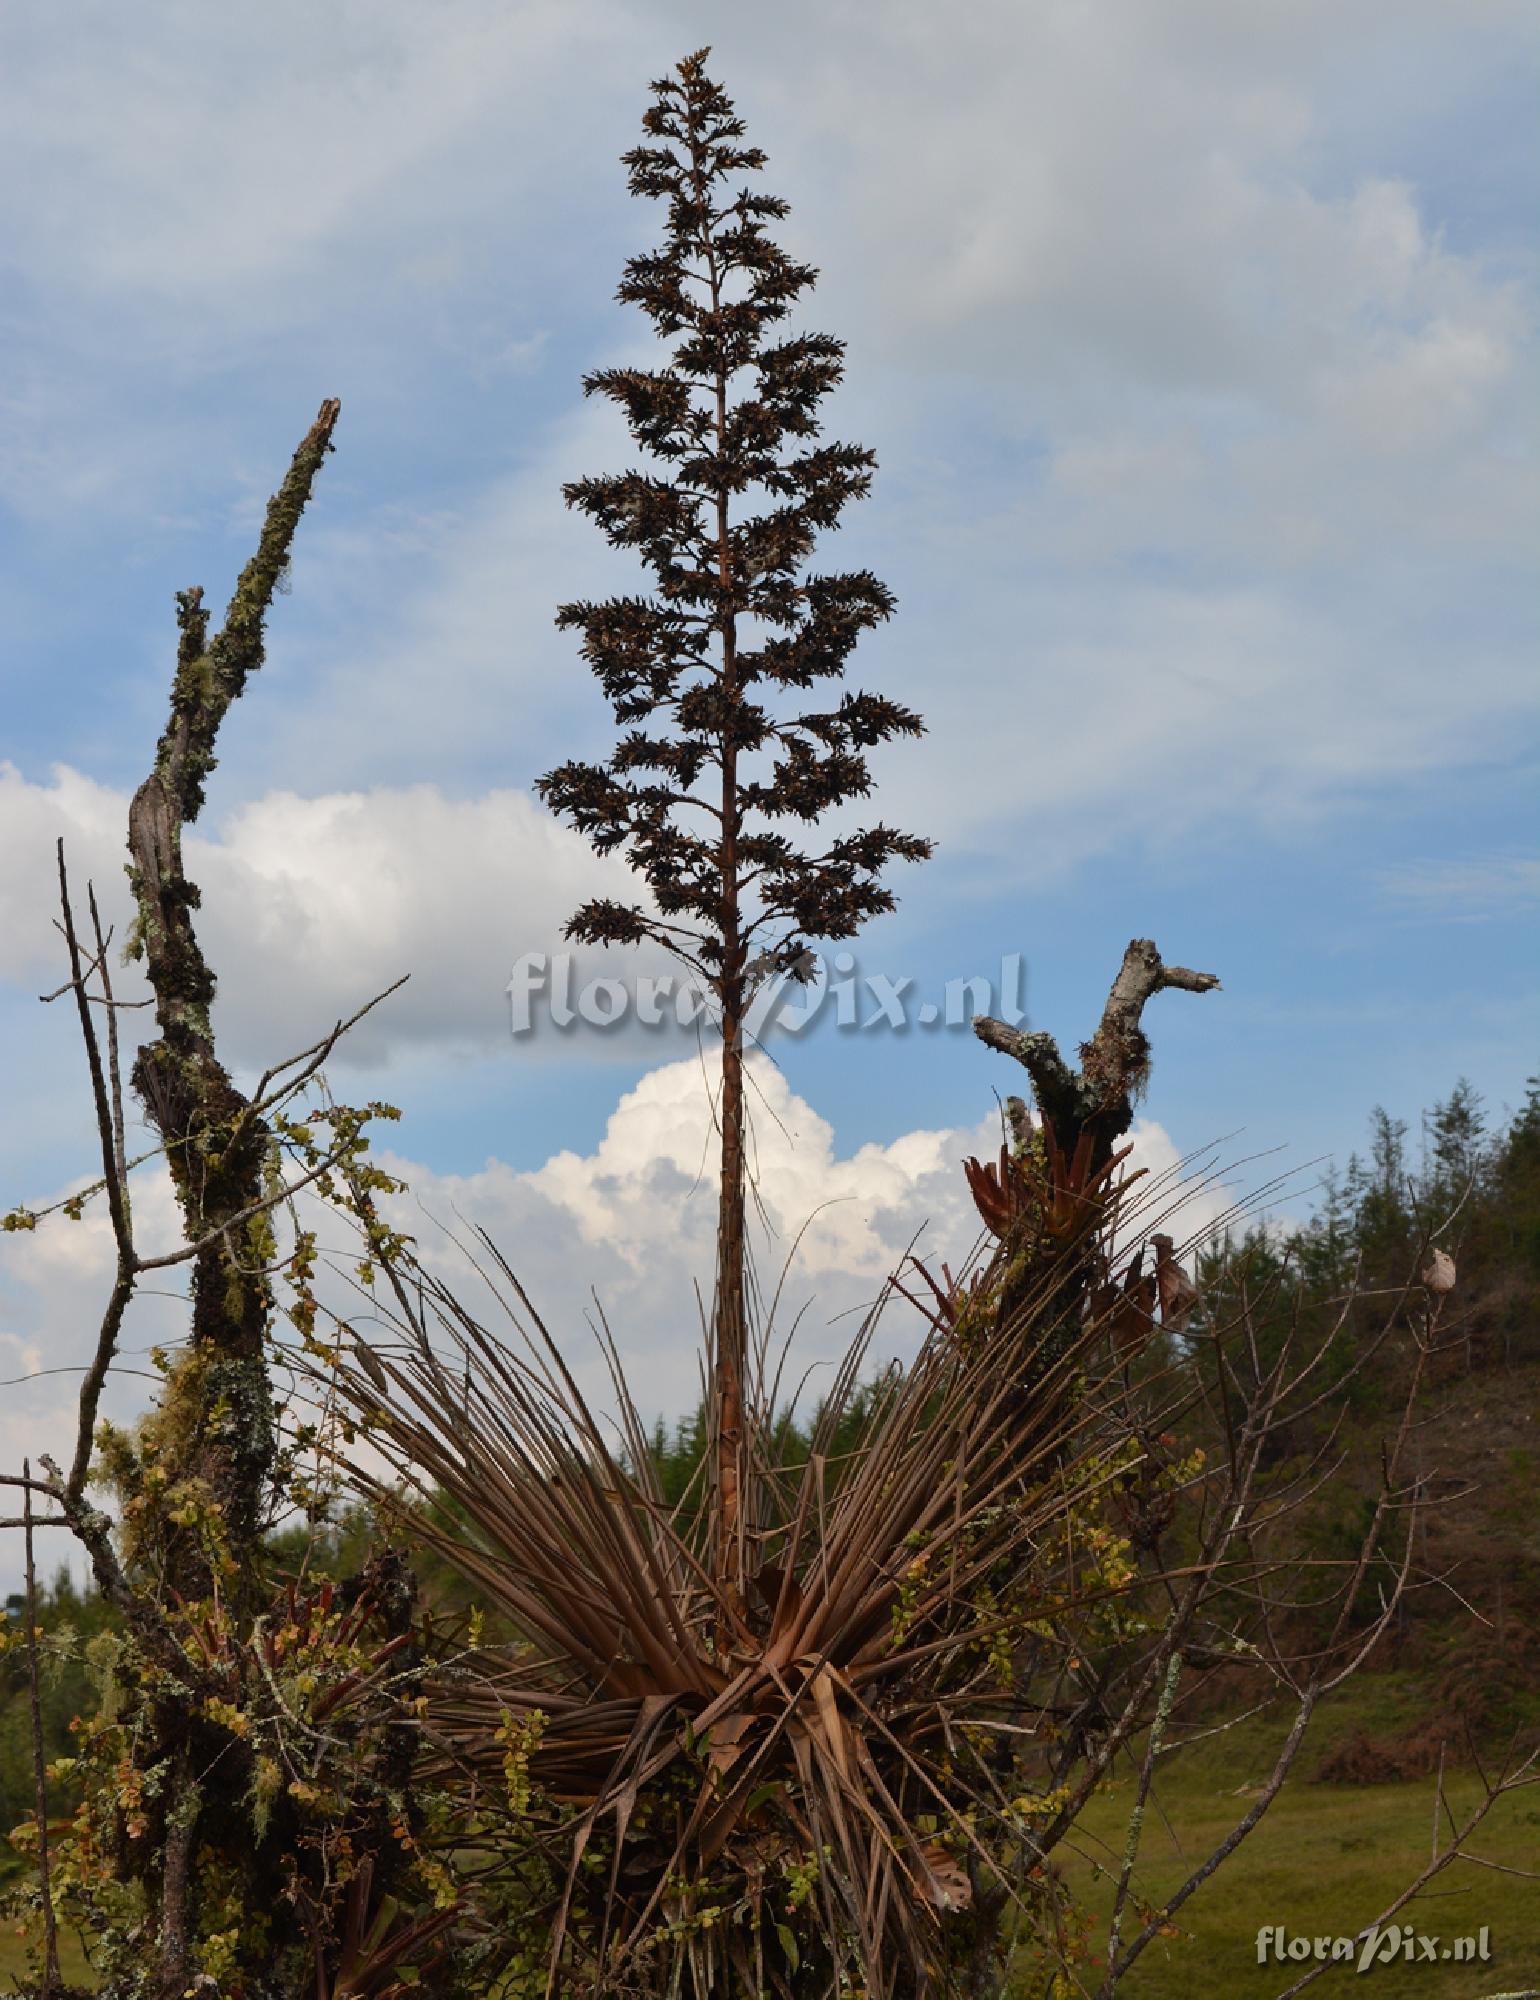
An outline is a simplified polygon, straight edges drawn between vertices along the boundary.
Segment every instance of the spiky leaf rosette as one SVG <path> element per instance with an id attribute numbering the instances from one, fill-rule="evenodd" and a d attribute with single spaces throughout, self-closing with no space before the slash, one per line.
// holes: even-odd
<path id="1" fill-rule="evenodd" d="M 1014 1099 L 998 1169 L 970 1160 L 966 1177 L 994 1246 L 981 1268 L 930 1281 L 929 1332 L 911 1369 L 862 1383 L 874 1315 L 845 1356 L 805 1451 L 782 1456 L 787 1420 L 768 1326 L 746 1351 L 740 1491 L 711 1476 L 717 1403 L 706 1397 L 695 1477 L 667 1486 L 606 1331 L 618 1427 L 599 1418 L 486 1233 L 470 1253 L 509 1325 L 478 1318 L 405 1242 L 382 1257 L 369 1340 L 344 1328 L 326 1393 L 340 1393 L 378 1457 L 353 1469 L 360 1491 L 449 1562 L 518 1638 L 445 1664 L 426 1714 L 439 1778 L 474 1817 L 484 1883 L 506 1895 L 500 1934 L 542 1940 L 550 1994 L 781 1997 L 863 1991 L 875 2000 L 930 2000 L 979 1988 L 1012 1903 L 1035 1945 L 1063 1954 L 1062 1914 L 1046 1859 L 1165 1683 L 1206 1599 L 1239 1604 L 1273 1569 L 1254 1530 L 1292 1505 L 1256 1482 L 1273 1434 L 1277 1377 L 1227 1433 L 1211 1488 L 1179 1523 L 1181 1495 L 1207 1480 L 1202 1448 L 1179 1462 L 1173 1425 L 1202 1397 L 1164 1331 L 1181 1325 L 1160 1285 L 1173 1239 L 1156 1232 L 1157 1274 L 1145 1297 L 1137 1255 L 1123 1288 L 1109 1281 L 1126 1230 L 1143 1239 L 1181 1189 L 1182 1167 L 1152 1178 L 1082 1120 L 1075 1137 Z M 1085 1055 L 1099 1095 L 1064 1065 L 1050 1036 L 989 1035 L 1026 1062 L 1042 1101 L 1096 1113 L 1120 1132 L 1141 1005 L 1163 987 L 1212 987 L 1134 940 Z M 740 1570 L 718 1566 L 722 1518 L 744 1491 Z M 1157 1553 L 1171 1533 L 1186 1538 L 1178 1569 Z"/>
<path id="2" fill-rule="evenodd" d="M 357 1345 L 334 1378 L 391 1474 L 357 1474 L 370 1499 L 430 1541 L 524 1642 L 462 1658 L 430 1695 L 430 1736 L 442 1755 L 439 1779 L 475 1792 L 479 1846 L 501 1858 L 487 1879 L 520 1885 L 519 1923 L 549 1938 L 554 1992 L 801 1995 L 856 1977 L 876 2000 L 949 1992 L 949 1945 L 980 1880 L 1028 1900 L 1029 1841 L 1010 1745 L 1032 1735 L 1028 1689 L 1049 1687 L 1086 1644 L 1075 1623 L 1130 1587 L 1101 1568 L 1082 1530 L 1117 1462 L 1082 1382 L 1096 1327 L 1065 1343 L 1053 1322 L 1064 1247 L 1040 1252 L 1037 1281 L 1002 1323 L 979 1287 L 933 1332 L 910 1371 L 861 1390 L 869 1327 L 846 1355 L 803 1462 L 788 1469 L 775 1455 L 779 1424 L 761 1380 L 749 1400 L 748 1448 L 760 1497 L 747 1602 L 738 1603 L 709 1567 L 719 1495 L 707 1481 L 670 1506 L 613 1348 L 608 1350 L 620 1413 L 619 1443 L 588 1403 L 495 1247 L 483 1236 L 474 1254 L 509 1315 L 496 1331 L 407 1254 L 397 1269 L 389 1337 Z M 1048 1346 L 1056 1357 L 1026 1405 L 1018 1387 Z M 859 1402 L 866 1414 L 841 1462 L 831 1449 Z M 1111 1214 L 1107 1198 L 1086 1204 L 1084 1228 L 1100 1228 Z"/>

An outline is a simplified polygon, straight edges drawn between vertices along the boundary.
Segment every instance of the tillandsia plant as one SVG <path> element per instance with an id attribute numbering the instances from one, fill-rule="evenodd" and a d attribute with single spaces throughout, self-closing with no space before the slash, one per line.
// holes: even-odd
<path id="1" fill-rule="evenodd" d="M 803 976 L 809 939 L 846 939 L 896 900 L 879 878 L 889 862 L 927 857 L 931 843 L 881 824 L 839 828 L 820 845 L 793 837 L 870 793 L 869 749 L 923 729 L 914 711 L 875 692 L 814 693 L 840 680 L 859 636 L 892 615 L 893 595 L 870 572 L 808 573 L 815 537 L 870 488 L 874 454 L 850 443 L 819 443 L 818 406 L 842 378 L 844 344 L 825 334 L 774 336 L 818 274 L 773 243 L 765 226 L 789 213 L 784 200 L 730 184 L 765 165 L 725 92 L 706 75 L 704 48 L 654 85 L 644 144 L 624 155 L 632 193 L 668 203 L 664 247 L 629 261 L 617 298 L 640 306 L 672 351 L 664 368 L 596 370 L 583 385 L 623 409 L 635 440 L 663 470 L 577 480 L 564 491 L 620 548 L 637 551 L 656 577 L 655 595 L 565 604 L 557 623 L 582 631 L 584 651 L 625 734 L 605 765 L 567 762 L 538 781 L 540 796 L 604 852 L 618 851 L 645 881 L 649 900 L 588 902 L 567 925 L 567 936 L 591 944 L 656 942 L 689 966 L 716 1000 L 722 1038 L 711 1477 L 720 1490 L 718 1572 L 745 1588 L 743 1403 L 746 1356 L 745 1025 L 756 984 L 779 973 Z"/>
<path id="2" fill-rule="evenodd" d="M 1053 1797 L 1001 1782 L 1018 1771 L 1025 1687 L 1137 1581 L 1092 1518 L 1132 1455 L 1078 1379 L 1103 1327 L 1088 1313 L 1064 1336 L 1064 1287 L 1115 1226 L 1127 1184 L 1106 1171 L 1076 1190 L 1051 1190 L 1042 1237 L 990 1265 L 967 1295 L 972 1317 L 942 1311 L 913 1368 L 867 1391 L 864 1423 L 841 1463 L 828 1452 L 859 1392 L 866 1336 L 850 1349 L 800 1468 L 778 1463 L 772 1386 L 754 1382 L 744 1459 L 753 1508 L 743 1593 L 712 1567 L 724 1501 L 704 1462 L 700 1489 L 666 1501 L 618 1359 L 610 1350 L 622 1432 L 614 1445 L 492 1243 L 482 1239 L 483 1264 L 524 1341 L 500 1338 L 406 1248 L 387 1260 L 379 1307 L 393 1336 L 344 1344 L 330 1373 L 389 1472 L 356 1475 L 374 1505 L 435 1545 L 521 1637 L 437 1677 L 427 1711 L 440 1785 L 461 1787 L 489 1865 L 482 1896 L 513 1898 L 506 1920 L 535 1991 L 911 1995 L 946 1989 L 970 1955 L 991 1966 L 1010 1910 L 1038 1937 L 1062 1928 L 1051 1882 L 1033 1877 L 1035 1828 L 1057 1809 Z"/>
<path id="3" fill-rule="evenodd" d="M 799 1470 L 782 1472 L 768 1430 L 750 1422 L 745 1440 L 757 1504 L 745 1603 L 712 1574 L 716 1497 L 667 1503 L 654 1477 L 647 1438 L 615 1361 L 620 1442 L 588 1404 L 492 1244 L 479 1248 L 527 1342 L 484 1325 L 437 1275 L 399 1261 L 389 1326 L 339 1360 L 336 1378 L 389 1475 L 358 1474 L 373 1505 L 387 1515 L 408 1494 L 400 1531 L 425 1536 L 521 1637 L 437 1677 L 428 1694 L 436 1782 L 475 1800 L 477 1850 L 498 1857 L 483 1890 L 508 1897 L 509 1936 L 543 1941 L 528 1991 L 594 1994 L 915 1994 L 946 1989 L 960 1948 L 973 1948 L 975 1884 L 1019 1912 L 1033 1934 L 1055 1929 L 1052 1886 L 1030 1882 L 1033 1825 L 1054 1801 L 1001 1789 L 996 1750 L 1021 1732 L 1023 1649 L 1046 1652 L 1130 1587 L 1101 1541 L 1080 1532 L 1118 1469 L 1093 1406 L 1070 1395 L 1071 1372 L 1024 1409 L 1018 1386 L 1041 1346 L 1065 1251 L 1046 1256 L 1033 1296 L 975 1341 L 938 1328 L 910 1370 L 882 1382 L 855 1447 L 836 1463 L 826 1447 L 856 1395 L 867 1343 L 849 1351 Z"/>
<path id="4" fill-rule="evenodd" d="M 317 1379 L 344 1399 L 372 1453 L 352 1474 L 373 1507 L 456 1569 L 511 1638 L 475 1644 L 427 1687 L 425 1774 L 450 1797 L 474 1860 L 465 1886 L 479 1980 L 507 1995 L 870 1996 L 877 2000 L 1002 1993 L 1012 1964 L 1043 1993 L 1111 1993 L 1151 1940 L 1177 1936 L 1176 1910 L 1259 1822 L 1289 1771 L 1317 1703 L 1370 1653 L 1395 1616 L 1409 1573 L 1418 1488 L 1401 1474 L 1411 1406 L 1385 1451 L 1383 1487 L 1351 1564 L 1328 1566 L 1307 1650 L 1289 1625 L 1312 1568 L 1289 1529 L 1323 1472 L 1279 1451 L 1289 1423 L 1332 1391 L 1332 1331 L 1296 1321 L 1266 1367 L 1255 1367 L 1255 1302 L 1200 1301 L 1161 1223 L 1181 1189 L 1130 1171 L 1119 1145 L 1149 1063 L 1139 1015 L 1155 992 L 1214 986 L 1135 940 L 1076 1070 L 1044 1034 L 1016 1043 L 994 1022 L 979 1031 L 1029 1064 L 1039 1112 L 1018 1105 L 999 1166 L 967 1168 L 993 1248 L 959 1275 L 927 1273 L 930 1330 L 911 1369 L 862 1382 L 873 1321 L 854 1342 L 813 1425 L 810 1449 L 787 1464 L 774 1377 L 750 1382 L 744 1468 L 752 1504 L 743 1595 L 713 1568 L 722 1501 L 704 1454 L 694 1484 L 666 1496 L 614 1343 L 605 1337 L 616 1416 L 595 1411 L 490 1238 L 472 1246 L 494 1312 L 474 1311 L 408 1244 L 383 1258 L 370 1337 L 342 1334 Z M 1248 1678 L 1294 1711 L 1260 1794 L 1175 1894 L 1158 1903 L 1141 1887 L 1138 1835 L 1155 1761 L 1215 1676 Z M 1103 1952 L 1052 1859 L 1117 1759 L 1132 1757 L 1140 1787 Z M 762 1379 L 772 1343 L 752 1347 Z"/>

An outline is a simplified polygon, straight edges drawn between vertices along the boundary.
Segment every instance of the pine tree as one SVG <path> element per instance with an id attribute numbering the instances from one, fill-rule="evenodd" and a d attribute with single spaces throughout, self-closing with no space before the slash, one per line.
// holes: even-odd
<path id="1" fill-rule="evenodd" d="M 1370 1270 L 1388 1272 L 1404 1263 L 1412 1243 L 1413 1219 L 1408 1203 L 1409 1183 L 1405 1146 L 1407 1127 L 1404 1120 L 1393 1119 L 1383 1106 L 1375 1105 L 1370 1112 L 1370 1159 L 1366 1168 L 1353 1156 L 1348 1165 L 1348 1191 L 1355 1204 L 1355 1235 Z"/>
<path id="2" fill-rule="evenodd" d="M 638 550 L 657 580 L 655 593 L 561 606 L 558 627 L 574 630 L 624 733 L 606 764 L 567 763 L 538 780 L 539 795 L 604 853 L 619 852 L 647 884 L 646 902 L 589 901 L 567 923 L 568 938 L 594 944 L 660 943 L 693 970 L 715 1001 L 722 1033 L 718 1245 L 714 1314 L 713 1442 L 719 1528 L 719 1573 L 728 1581 L 741 1572 L 741 1443 L 746 1341 L 744 1021 L 758 981 L 806 966 L 808 939 L 845 940 L 896 900 L 878 879 L 888 861 L 924 859 L 931 843 L 876 823 L 809 846 L 792 835 L 871 791 L 866 751 L 895 736 L 922 733 L 920 717 L 886 697 L 857 691 L 779 716 L 771 697 L 812 698 L 822 684 L 839 681 L 859 635 L 891 616 L 895 599 L 872 573 L 807 574 L 815 536 L 869 489 L 875 456 L 854 444 L 819 442 L 818 405 L 843 376 L 843 343 L 825 334 L 770 337 L 818 275 L 771 242 L 765 226 L 789 213 L 785 201 L 725 183 L 764 164 L 727 96 L 704 72 L 705 48 L 653 85 L 643 144 L 624 155 L 631 193 L 668 202 L 664 247 L 628 261 L 617 299 L 641 307 L 672 354 L 659 370 L 605 369 L 587 375 L 583 387 L 620 405 L 636 442 L 661 468 L 573 481 L 563 491 L 620 548 Z"/>
<path id="3" fill-rule="evenodd" d="M 1487 1167 L 1490 1150 L 1483 1099 L 1466 1077 L 1460 1077 L 1446 1100 L 1435 1104 L 1423 1118 L 1425 1159 L 1421 1197 L 1430 1212 L 1426 1219 L 1430 1224 L 1442 1222 L 1445 1218 L 1431 1210 L 1447 1208 L 1467 1197 Z"/>

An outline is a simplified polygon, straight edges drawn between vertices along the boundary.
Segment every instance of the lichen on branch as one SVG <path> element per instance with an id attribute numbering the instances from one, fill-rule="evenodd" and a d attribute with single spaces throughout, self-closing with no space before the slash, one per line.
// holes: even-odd
<path id="1" fill-rule="evenodd" d="M 178 653 L 169 714 L 151 770 L 130 805 L 128 841 L 136 915 L 130 950 L 144 959 L 160 1035 L 139 1051 L 132 1081 L 164 1146 L 188 1242 L 203 1244 L 194 1260 L 192 1348 L 196 1369 L 187 1386 L 197 1407 L 187 1425 L 187 1463 L 177 1473 L 203 1485 L 236 1559 L 259 1531 L 264 1484 L 276 1447 L 263 1347 L 272 1308 L 269 1284 L 235 1224 L 261 1202 L 271 1134 L 218 1059 L 211 1017 L 216 981 L 193 928 L 200 892 L 184 871 L 181 835 L 202 809 L 221 722 L 264 657 L 264 622 L 338 419 L 340 403 L 325 401 L 269 505 L 256 552 L 241 571 L 223 626 L 212 640 L 201 588 L 177 593 Z M 204 1558 L 190 1555 L 184 1585 L 198 1595 Z"/>

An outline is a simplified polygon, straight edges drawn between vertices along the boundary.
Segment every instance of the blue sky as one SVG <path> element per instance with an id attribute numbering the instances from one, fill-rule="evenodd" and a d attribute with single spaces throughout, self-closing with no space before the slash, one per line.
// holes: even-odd
<path id="1" fill-rule="evenodd" d="M 623 183 L 650 80 L 704 41 L 793 211 L 783 239 L 824 273 L 802 319 L 850 344 L 826 428 L 878 452 L 878 482 L 820 560 L 879 573 L 900 611 L 857 651 L 850 676 L 919 707 L 931 733 L 878 756 L 878 810 L 939 846 L 860 945 L 860 964 L 933 990 L 1023 953 L 1032 1022 L 1079 1040 L 1131 935 L 1224 978 L 1222 995 L 1157 1001 L 1147 1143 L 1160 1158 L 1238 1132 L 1231 1150 L 1346 1157 L 1376 1100 L 1409 1118 L 1465 1073 L 1500 1116 L 1540 1065 L 1535 1023 L 1535 66 L 1534 10 L 1502 0 L 970 6 L 500 4 L 25 5 L 0 24 L 0 616 L 4 616 L 0 1019 L 7 1098 L 0 1199 L 42 1201 L 88 1170 L 90 1133 L 70 1021 L 34 998 L 58 977 L 47 879 L 57 834 L 122 914 L 121 824 L 163 716 L 180 586 L 222 602 L 290 452 L 325 395 L 343 400 L 339 435 L 272 618 L 268 665 L 229 721 L 196 852 L 227 1053 L 245 1067 L 290 1050 L 403 970 L 413 982 L 334 1072 L 338 1091 L 400 1102 L 399 1154 L 425 1200 L 488 1220 L 539 1273 L 564 1327 L 598 1285 L 662 1404 L 689 1393 L 688 1276 L 704 1274 L 706 1204 L 680 1169 L 706 1117 L 688 1045 L 652 1037 L 510 1038 L 503 984 L 518 952 L 548 950 L 595 868 L 529 797 L 540 771 L 611 740 L 607 711 L 553 608 L 634 581 L 596 529 L 561 508 L 561 482 L 633 462 L 619 421 L 580 397 L 585 369 L 656 358 L 641 317 L 612 303 L 624 258 L 653 244 L 661 222 Z M 966 1035 L 835 1035 L 822 1026 L 779 1048 L 789 1138 L 764 1168 L 782 1231 L 833 1188 L 872 1233 L 835 1229 L 805 1274 L 827 1313 L 845 1308 L 927 1216 L 942 1250 L 967 1226 L 952 1167 L 1012 1079 Z M 6 1244 L 0 1330 L 20 1374 L 77 1357 L 106 1247 L 90 1223 L 56 1245 Z M 68 1377 L 44 1377 L 11 1422 L 36 1436 L 64 1422 Z"/>

